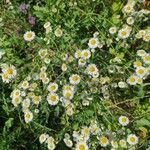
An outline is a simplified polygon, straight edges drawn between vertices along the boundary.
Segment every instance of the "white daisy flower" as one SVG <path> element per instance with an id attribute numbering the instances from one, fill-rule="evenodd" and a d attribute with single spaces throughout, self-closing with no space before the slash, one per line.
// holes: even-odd
<path id="1" fill-rule="evenodd" d="M 33 113 L 32 112 L 28 110 L 29 111 L 25 111 L 24 116 L 25 122 L 28 123 L 32 121 L 33 117 Z"/>
<path id="2" fill-rule="evenodd" d="M 78 142 L 76 146 L 76 149 L 74 150 L 88 150 L 89 149 L 87 143 L 85 142 Z"/>
<path id="3" fill-rule="evenodd" d="M 98 47 L 99 43 L 99 42 L 98 38 L 93 38 L 89 39 L 89 40 L 88 44 L 89 48 L 93 49 Z"/>
<path id="4" fill-rule="evenodd" d="M 99 142 L 102 147 L 106 147 L 109 143 L 109 141 L 107 137 L 106 136 L 102 136 L 99 138 Z"/>
<path id="5" fill-rule="evenodd" d="M 66 84 L 68 85 L 64 85 L 63 88 L 63 90 L 65 90 L 68 91 L 66 90 L 74 91 L 74 86 L 70 85 Z"/>
<path id="6" fill-rule="evenodd" d="M 46 22 L 44 25 L 44 27 L 45 29 L 49 27 L 50 27 L 51 23 L 50 22 Z"/>
<path id="7" fill-rule="evenodd" d="M 127 83 L 131 85 L 136 85 L 138 81 L 138 76 L 134 75 L 132 75 L 127 79 Z"/>
<path id="8" fill-rule="evenodd" d="M 16 107 L 20 104 L 22 100 L 21 97 L 14 97 L 12 100 L 12 104 Z"/>
<path id="9" fill-rule="evenodd" d="M 132 25 L 134 22 L 134 18 L 132 17 L 128 17 L 126 21 L 127 21 L 127 24 Z"/>
<path id="10" fill-rule="evenodd" d="M 58 84 L 54 83 L 50 83 L 48 86 L 48 91 L 51 92 L 56 92 L 58 89 Z"/>
<path id="11" fill-rule="evenodd" d="M 138 137 L 134 134 L 130 134 L 129 136 L 128 134 L 127 141 L 130 145 L 136 145 L 138 142 Z"/>
<path id="12" fill-rule="evenodd" d="M 130 33 L 130 31 L 128 29 L 124 28 L 118 31 L 118 37 L 122 39 L 125 39 L 129 37 Z"/>
<path id="13" fill-rule="evenodd" d="M 87 140 L 88 140 L 90 136 L 90 129 L 87 127 L 83 127 L 82 131 L 81 129 L 81 133 L 86 141 Z"/>
<path id="14" fill-rule="evenodd" d="M 57 28 L 54 33 L 56 37 L 61 37 L 63 35 L 63 31 L 59 28 Z"/>
<path id="15" fill-rule="evenodd" d="M 141 57 L 146 55 L 147 53 L 146 54 L 145 50 L 138 50 L 137 53 L 138 56 L 142 56 Z"/>
<path id="16" fill-rule="evenodd" d="M 147 69 L 146 68 L 141 66 L 141 67 L 136 68 L 136 74 L 141 78 L 143 78 L 147 73 Z"/>
<path id="17" fill-rule="evenodd" d="M 81 50 L 77 50 L 75 53 L 75 55 L 74 55 L 76 59 L 80 58 L 81 56 Z"/>
<path id="18" fill-rule="evenodd" d="M 117 28 L 115 27 L 111 27 L 109 30 L 110 35 L 111 34 L 115 34 L 117 32 Z"/>
<path id="19" fill-rule="evenodd" d="M 127 13 L 131 13 L 135 11 L 134 10 L 133 6 L 134 5 L 128 4 L 124 6 L 123 11 L 123 12 Z"/>
<path id="20" fill-rule="evenodd" d="M 55 93 L 49 93 L 47 97 L 47 100 L 50 105 L 56 105 L 57 104 L 59 100 L 59 96 Z"/>
<path id="21" fill-rule="evenodd" d="M 143 40 L 147 42 L 149 42 L 150 40 L 150 33 L 146 33 L 143 37 Z"/>
<path id="22" fill-rule="evenodd" d="M 121 88 L 126 88 L 127 86 L 126 82 L 121 81 L 118 83 L 118 87 Z"/>
<path id="23" fill-rule="evenodd" d="M 120 116 L 118 120 L 121 125 L 123 126 L 127 126 L 129 123 L 129 119 L 125 116 Z"/>
<path id="24" fill-rule="evenodd" d="M 80 67 L 84 67 L 86 64 L 86 60 L 84 59 L 80 59 L 78 60 L 78 64 Z"/>
<path id="25" fill-rule="evenodd" d="M 47 138 L 46 139 L 46 134 L 44 133 L 45 134 L 41 134 L 39 138 L 39 141 L 41 144 L 45 142 Z"/>
<path id="26" fill-rule="evenodd" d="M 123 139 L 119 141 L 119 143 L 120 147 L 125 148 L 127 148 L 127 144 L 126 140 Z"/>
<path id="27" fill-rule="evenodd" d="M 67 69 L 67 65 L 63 63 L 61 67 L 62 71 L 66 71 Z"/>
<path id="28" fill-rule="evenodd" d="M 52 27 L 50 26 L 46 28 L 46 34 L 53 32 L 52 31 Z M 49 44 L 49 41 L 46 43 Z"/>
<path id="29" fill-rule="evenodd" d="M 73 142 L 69 139 L 64 138 L 66 139 L 63 140 L 67 147 L 71 148 L 73 146 Z"/>
<path id="30" fill-rule="evenodd" d="M 7 78 L 14 78 L 17 74 L 17 73 L 16 69 L 14 65 L 9 65 L 6 64 L 2 65 L 2 72 L 7 76 L 9 77 Z"/>
<path id="31" fill-rule="evenodd" d="M 25 108 L 29 108 L 30 106 L 30 100 L 31 99 L 27 98 L 26 99 L 22 101 L 22 107 Z"/>
<path id="32" fill-rule="evenodd" d="M 91 53 L 90 50 L 86 49 L 87 50 L 83 50 L 81 53 L 81 57 L 84 59 L 89 59 L 91 57 Z"/>
<path id="33" fill-rule="evenodd" d="M 40 49 L 38 53 L 41 58 L 44 59 L 48 54 L 48 53 L 47 49 Z"/>
<path id="34" fill-rule="evenodd" d="M 49 150 L 54 150 L 56 146 L 55 145 L 54 143 L 48 143 L 48 146 L 47 146 Z"/>
<path id="35" fill-rule="evenodd" d="M 98 70 L 95 64 L 89 64 L 86 69 L 86 72 L 90 75 L 95 76 L 93 75 L 98 73 Z"/>
<path id="36" fill-rule="evenodd" d="M 35 32 L 29 31 L 27 31 L 24 35 L 24 40 L 27 41 L 32 41 L 35 37 Z"/>
<path id="37" fill-rule="evenodd" d="M 10 97 L 12 98 L 19 97 L 20 97 L 21 93 L 22 92 L 18 89 L 14 89 L 16 90 L 13 90 Z"/>
<path id="38" fill-rule="evenodd" d="M 69 79 L 71 84 L 76 85 L 80 83 L 80 76 L 76 74 L 74 74 L 70 76 Z"/>
<path id="39" fill-rule="evenodd" d="M 142 58 L 144 62 L 144 63 L 149 64 L 150 64 L 150 54 L 148 54 L 142 57 Z"/>
<path id="40" fill-rule="evenodd" d="M 72 99 L 74 95 L 74 92 L 71 90 L 63 90 L 63 94 L 64 98 L 68 99 Z"/>
<path id="41" fill-rule="evenodd" d="M 21 88 L 25 89 L 24 90 L 29 88 L 29 82 L 27 81 L 23 81 L 21 84 Z"/>

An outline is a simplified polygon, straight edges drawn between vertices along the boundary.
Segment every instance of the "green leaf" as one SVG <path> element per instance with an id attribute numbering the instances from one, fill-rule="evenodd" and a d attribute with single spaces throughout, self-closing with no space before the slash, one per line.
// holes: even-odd
<path id="1" fill-rule="evenodd" d="M 140 126 L 138 127 L 142 126 L 146 126 L 150 127 L 150 121 L 144 118 L 141 119 L 136 121 L 137 126 Z"/>

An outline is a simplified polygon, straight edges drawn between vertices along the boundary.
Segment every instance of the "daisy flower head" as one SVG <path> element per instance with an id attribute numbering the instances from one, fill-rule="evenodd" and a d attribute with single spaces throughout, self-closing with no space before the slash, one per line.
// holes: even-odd
<path id="1" fill-rule="evenodd" d="M 32 98 L 33 103 L 37 105 L 41 102 L 42 99 L 41 96 L 36 96 L 35 94 Z"/>
<path id="2" fill-rule="evenodd" d="M 118 31 L 118 37 L 122 39 L 124 39 L 128 38 L 130 34 L 130 30 L 126 29 L 128 28 L 124 28 Z"/>
<path id="3" fill-rule="evenodd" d="M 138 81 L 138 76 L 136 75 L 132 75 L 127 79 L 127 83 L 131 85 L 136 85 Z"/>
<path id="4" fill-rule="evenodd" d="M 66 145 L 66 146 L 71 148 L 73 146 L 73 142 L 69 139 L 64 138 L 66 139 L 63 140 Z"/>
<path id="5" fill-rule="evenodd" d="M 66 84 L 68 85 L 64 85 L 63 88 L 63 90 L 67 90 L 65 91 L 69 90 L 74 91 L 74 86 L 70 85 Z"/>
<path id="6" fill-rule="evenodd" d="M 22 100 L 21 97 L 14 97 L 12 100 L 12 104 L 16 107 L 20 104 Z"/>
<path id="7" fill-rule="evenodd" d="M 15 77 L 17 75 L 17 71 L 14 65 L 10 65 L 4 64 L 6 65 L 2 65 L 2 72 L 6 75 L 7 75 L 9 79 L 10 77 L 10 79 Z"/>
<path id="8" fill-rule="evenodd" d="M 45 132 L 44 134 L 41 134 L 39 138 L 39 141 L 41 144 L 45 142 L 47 137 L 46 136 Z"/>
<path id="9" fill-rule="evenodd" d="M 47 97 L 47 100 L 50 105 L 56 105 L 57 104 L 59 100 L 59 96 L 55 93 L 49 93 Z"/>
<path id="10" fill-rule="evenodd" d="M 141 67 L 136 68 L 136 72 L 137 76 L 140 76 L 138 77 L 143 78 L 147 73 L 147 69 L 146 68 L 141 66 Z"/>
<path id="11" fill-rule="evenodd" d="M 126 140 L 123 139 L 119 141 L 119 143 L 120 147 L 125 148 L 127 148 L 127 144 Z"/>
<path id="12" fill-rule="evenodd" d="M 146 55 L 142 57 L 142 58 L 144 62 L 144 63 L 149 64 L 150 64 L 150 54 L 146 54 Z"/>
<path id="13" fill-rule="evenodd" d="M 118 145 L 117 141 L 112 140 L 111 143 L 112 147 L 115 149 L 119 148 L 118 147 Z"/>
<path id="14" fill-rule="evenodd" d="M 81 57 L 81 50 L 77 50 L 74 55 L 76 59 L 77 59 Z"/>
<path id="15" fill-rule="evenodd" d="M 138 142 L 138 137 L 134 134 L 130 134 L 129 136 L 128 134 L 127 141 L 130 145 L 136 145 Z"/>
<path id="16" fill-rule="evenodd" d="M 62 72 L 63 71 L 67 71 L 67 66 L 64 62 L 61 67 Z"/>
<path id="17" fill-rule="evenodd" d="M 145 50 L 138 50 L 137 53 L 138 56 L 142 57 L 146 55 L 147 54 Z"/>
<path id="18" fill-rule="evenodd" d="M 24 39 L 25 41 L 29 41 L 29 42 L 33 40 L 35 37 L 35 32 L 31 31 L 27 31 L 24 35 Z"/>
<path id="19" fill-rule="evenodd" d="M 10 97 L 12 98 L 19 97 L 20 97 L 21 93 L 22 92 L 18 89 L 14 89 L 16 90 L 13 90 Z"/>
<path id="20" fill-rule="evenodd" d="M 90 39 L 89 40 L 88 44 L 89 48 L 93 49 L 98 47 L 99 43 L 99 42 L 98 38 L 94 38 L 94 37 Z"/>
<path id="21" fill-rule="evenodd" d="M 98 71 L 97 66 L 94 64 L 89 64 L 86 69 L 86 72 L 90 75 L 95 76 L 93 75 L 98 73 Z"/>
<path id="22" fill-rule="evenodd" d="M 91 57 L 91 53 L 90 50 L 86 49 L 82 51 L 81 54 L 82 59 L 89 59 Z"/>
<path id="23" fill-rule="evenodd" d="M 56 37 L 61 37 L 63 34 L 63 32 L 61 28 L 57 28 L 54 33 Z"/>
<path id="24" fill-rule="evenodd" d="M 124 12 L 128 14 L 134 12 L 134 9 L 133 5 L 129 4 L 128 4 L 124 6 L 123 11 Z"/>
<path id="25" fill-rule="evenodd" d="M 33 117 L 33 113 L 31 111 L 27 110 L 26 112 L 25 110 L 24 116 L 25 122 L 28 123 L 32 121 Z"/>
<path id="26" fill-rule="evenodd" d="M 63 94 L 64 98 L 68 99 L 72 99 L 74 95 L 74 92 L 71 90 L 63 90 Z"/>
<path id="27" fill-rule="evenodd" d="M 47 34 L 52 32 L 52 27 L 50 26 L 46 28 L 46 34 Z M 50 42 L 46 43 L 49 44 L 49 43 Z"/>
<path id="28" fill-rule="evenodd" d="M 22 101 L 22 107 L 25 108 L 29 108 L 30 107 L 30 103 L 31 103 L 29 98 L 26 98 L 26 99 Z"/>
<path id="29" fill-rule="evenodd" d="M 134 22 L 134 18 L 132 17 L 128 17 L 126 21 L 128 23 L 126 24 L 132 25 Z"/>
<path id="30" fill-rule="evenodd" d="M 111 34 L 115 34 L 117 32 L 117 28 L 115 27 L 111 27 L 109 30 L 110 35 Z"/>
<path id="31" fill-rule="evenodd" d="M 150 40 L 150 32 L 148 32 L 143 36 L 143 40 L 146 42 L 149 42 Z"/>
<path id="32" fill-rule="evenodd" d="M 129 123 L 129 119 L 125 116 L 120 116 L 118 120 L 121 125 L 123 126 L 127 126 Z"/>
<path id="33" fill-rule="evenodd" d="M 24 90 L 29 88 L 29 82 L 27 81 L 23 81 L 21 84 L 21 88 L 24 89 Z"/>
<path id="34" fill-rule="evenodd" d="M 49 150 L 54 150 L 56 146 L 55 145 L 54 143 L 48 143 L 48 146 L 47 146 Z"/>
<path id="35" fill-rule="evenodd" d="M 79 67 L 84 67 L 86 64 L 86 60 L 84 59 L 79 59 L 78 62 Z"/>
<path id="36" fill-rule="evenodd" d="M 58 89 L 58 84 L 54 83 L 50 83 L 48 86 L 48 91 L 51 92 L 56 92 Z"/>
<path id="37" fill-rule="evenodd" d="M 133 65 L 135 68 L 140 67 L 142 66 L 142 62 L 138 60 L 134 62 Z"/>
<path id="38" fill-rule="evenodd" d="M 76 149 L 74 150 L 88 150 L 89 149 L 87 143 L 83 141 L 84 142 L 80 141 L 82 142 L 78 142 L 76 146 Z"/>
<path id="39" fill-rule="evenodd" d="M 76 74 L 74 74 L 70 76 L 69 79 L 70 83 L 74 85 L 76 85 L 80 83 L 80 76 Z"/>
<path id="40" fill-rule="evenodd" d="M 40 49 L 38 53 L 41 58 L 42 59 L 43 59 L 47 56 L 48 52 L 47 49 Z"/>
<path id="41" fill-rule="evenodd" d="M 82 131 L 81 129 L 81 133 L 86 141 L 87 139 L 88 141 L 90 134 L 90 129 L 87 127 L 83 127 Z"/>
<path id="42" fill-rule="evenodd" d="M 106 147 L 109 143 L 109 141 L 107 137 L 106 136 L 102 136 L 99 138 L 99 142 L 102 147 Z"/>
<path id="43" fill-rule="evenodd" d="M 46 22 L 44 25 L 44 27 L 45 29 L 49 27 L 50 27 L 51 23 L 50 22 Z"/>

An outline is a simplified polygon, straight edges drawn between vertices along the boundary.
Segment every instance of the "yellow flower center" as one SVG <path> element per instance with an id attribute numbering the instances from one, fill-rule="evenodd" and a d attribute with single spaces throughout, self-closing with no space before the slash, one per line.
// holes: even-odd
<path id="1" fill-rule="evenodd" d="M 133 137 L 131 137 L 130 140 L 131 142 L 135 142 L 135 138 Z"/>
<path id="2" fill-rule="evenodd" d="M 68 92 L 64 95 L 69 98 L 70 96 L 71 98 L 71 93 L 69 92 Z"/>
<path id="3" fill-rule="evenodd" d="M 89 69 L 89 72 L 94 72 L 95 71 L 95 67 L 91 66 Z"/>
<path id="4" fill-rule="evenodd" d="M 108 141 L 107 137 L 103 136 L 100 138 L 100 143 L 102 144 L 106 144 Z"/>
<path id="5" fill-rule="evenodd" d="M 50 87 L 51 90 L 55 90 L 56 88 L 56 86 L 54 85 Z"/>
<path id="6" fill-rule="evenodd" d="M 146 56 L 143 58 L 147 61 L 150 61 L 150 56 Z"/>
<path id="7" fill-rule="evenodd" d="M 93 39 L 90 41 L 91 45 L 96 45 L 96 43 L 97 43 L 95 39 Z"/>
<path id="8" fill-rule="evenodd" d="M 28 33 L 27 36 L 28 38 L 32 38 L 32 33 Z"/>
<path id="9" fill-rule="evenodd" d="M 139 69 L 138 72 L 139 74 L 143 74 L 144 72 L 144 70 L 143 69 Z"/>
<path id="10" fill-rule="evenodd" d="M 30 113 L 26 114 L 26 118 L 29 119 L 30 118 L 30 114 L 28 114 Z"/>
<path id="11" fill-rule="evenodd" d="M 80 145 L 79 146 L 79 150 L 85 150 L 85 146 L 82 144 Z"/>
<path id="12" fill-rule="evenodd" d="M 51 95 L 50 98 L 51 101 L 55 102 L 56 100 L 56 96 L 55 95 Z"/>
<path id="13" fill-rule="evenodd" d="M 88 57 L 88 52 L 84 52 L 84 56 L 87 57 Z"/>
<path id="14" fill-rule="evenodd" d="M 121 120 L 124 124 L 127 120 L 124 116 Z"/>
<path id="15" fill-rule="evenodd" d="M 127 34 L 127 32 L 126 31 L 122 31 L 121 35 L 124 36 L 128 35 Z"/>
<path id="16" fill-rule="evenodd" d="M 133 77 L 131 77 L 130 80 L 130 82 L 135 82 L 135 78 Z"/>
<path id="17" fill-rule="evenodd" d="M 13 74 L 13 70 L 10 66 L 7 70 L 7 74 L 12 75 Z"/>
<path id="18" fill-rule="evenodd" d="M 72 79 L 73 81 L 77 81 L 78 79 L 78 77 L 77 76 L 73 76 Z"/>

